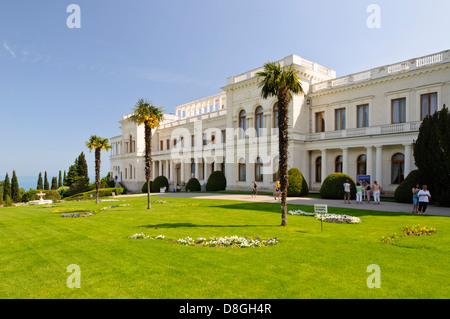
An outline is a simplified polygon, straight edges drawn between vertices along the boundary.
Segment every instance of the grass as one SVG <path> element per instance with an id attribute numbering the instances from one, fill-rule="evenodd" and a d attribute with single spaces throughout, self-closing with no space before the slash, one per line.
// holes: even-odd
<path id="1" fill-rule="evenodd" d="M 0 298 L 87 298 L 212 299 L 216 298 L 229 299 L 373 298 L 432 299 L 450 297 L 448 269 L 450 258 L 450 219 L 445 217 L 334 208 L 328 208 L 331 213 L 348 214 L 362 218 L 362 224 L 336 224 L 324 223 L 322 234 L 319 222 L 313 217 L 288 215 L 288 227 L 280 227 L 279 204 L 219 200 L 171 198 L 156 197 L 157 200 L 167 200 L 167 204 L 152 203 L 152 210 L 146 210 L 146 197 L 132 197 L 113 202 L 102 202 L 97 205 L 90 201 L 64 203 L 52 208 L 35 206 L 0 208 Z M 135 240 L 127 237 L 141 232 L 151 236 L 163 235 L 168 239 L 220 236 L 258 236 L 264 239 L 277 237 L 280 242 L 278 246 L 254 248 L 218 248 L 185 246 L 164 240 Z M 382 237 L 399 233 L 403 227 L 418 224 L 436 228 L 437 234 L 426 237 L 401 238 L 390 245 L 381 242 Z M 53 213 L 57 209 L 70 209 L 75 213 L 120 204 L 130 205 L 97 212 L 94 216 L 79 218 L 63 218 L 60 213 Z M 367 267 L 372 264 L 380 265 L 381 272 L 381 289 L 367 288 Z M 79 265 L 81 270 L 81 289 L 69 289 L 66 283 L 68 276 L 67 267 L 72 264 Z M 289 204 L 289 209 L 299 209 L 312 212 L 312 207 Z M 188 206 L 187 203 L 199 203 L 198 207 Z"/>

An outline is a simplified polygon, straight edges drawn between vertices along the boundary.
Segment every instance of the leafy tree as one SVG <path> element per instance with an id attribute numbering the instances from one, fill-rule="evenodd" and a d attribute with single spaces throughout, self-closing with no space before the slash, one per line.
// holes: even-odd
<path id="1" fill-rule="evenodd" d="M 419 171 L 421 183 L 427 185 L 432 195 L 432 199 L 437 201 L 441 206 L 450 206 L 450 128 L 450 114 L 447 108 L 445 107 L 431 116 L 427 116 L 423 121 L 420 128 L 418 137 L 414 144 L 414 157 L 415 163 Z"/>
<path id="2" fill-rule="evenodd" d="M 109 140 L 106 138 L 99 137 L 95 135 L 90 136 L 90 137 L 88 142 L 85 142 L 86 147 L 87 147 L 91 150 L 89 151 L 95 150 L 95 164 L 96 180 L 95 184 L 96 192 L 96 203 L 98 203 L 99 194 L 100 180 L 100 176 L 101 154 L 101 150 L 107 151 L 113 147 L 109 144 Z"/>
<path id="3" fill-rule="evenodd" d="M 78 158 L 76 158 L 73 164 L 70 166 L 67 174 L 65 186 L 70 186 L 78 181 L 79 178 L 78 173 Z"/>
<path id="4" fill-rule="evenodd" d="M 89 183 L 88 170 L 88 166 L 86 161 L 84 152 L 83 152 L 79 155 L 78 160 L 78 175 L 79 179 L 83 179 L 87 181 L 87 183 Z"/>
<path id="5" fill-rule="evenodd" d="M 44 190 L 49 190 L 50 188 L 49 182 L 48 180 L 47 173 L 45 170 L 44 181 Z"/>
<path id="6" fill-rule="evenodd" d="M 152 168 L 151 164 L 152 160 L 152 151 L 151 147 L 152 137 L 152 130 L 159 126 L 159 123 L 164 120 L 163 109 L 155 106 L 152 102 L 140 98 L 134 108 L 134 113 L 131 118 L 138 126 L 144 124 L 145 152 L 145 174 L 147 182 L 148 209 L 151 209 L 150 188 L 150 182 L 152 174 Z"/>
<path id="7" fill-rule="evenodd" d="M 16 203 L 20 202 L 21 199 L 19 185 L 15 170 L 13 170 L 13 175 L 11 181 L 11 197 L 12 201 Z"/>
<path id="8" fill-rule="evenodd" d="M 267 62 L 264 66 L 264 70 L 257 73 L 259 80 L 259 85 L 262 97 L 266 99 L 273 96 L 277 97 L 278 103 L 279 152 L 279 163 L 280 181 L 282 222 L 281 226 L 287 226 L 287 197 L 288 175 L 288 108 L 293 94 L 303 94 L 303 89 L 299 77 L 298 71 L 292 65 L 281 67 L 279 63 Z"/>
<path id="9" fill-rule="evenodd" d="M 42 190 L 43 188 L 43 183 L 42 174 L 40 171 L 37 184 L 37 188 L 35 189 L 39 190 Z"/>
<path id="10" fill-rule="evenodd" d="M 6 204 L 8 198 L 10 201 L 11 197 L 11 185 L 10 180 L 7 172 L 6 174 L 3 186 L 3 200 Z"/>

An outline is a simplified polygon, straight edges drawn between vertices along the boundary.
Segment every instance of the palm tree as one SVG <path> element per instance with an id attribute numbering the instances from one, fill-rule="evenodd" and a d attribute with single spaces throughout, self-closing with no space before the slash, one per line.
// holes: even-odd
<path id="1" fill-rule="evenodd" d="M 152 175 L 151 156 L 152 128 L 153 129 L 160 125 L 158 124 L 164 119 L 163 114 L 163 109 L 157 107 L 151 102 L 145 99 L 139 99 L 137 103 L 134 108 L 134 114 L 130 117 L 138 126 L 144 124 L 145 148 L 145 172 L 147 184 L 148 204 L 148 209 L 151 209 L 150 188 L 150 180 Z"/>
<path id="2" fill-rule="evenodd" d="M 287 206 L 286 199 L 287 195 L 288 173 L 288 107 L 293 94 L 304 94 L 303 89 L 299 80 L 298 72 L 292 65 L 281 67 L 279 63 L 271 62 L 267 62 L 264 66 L 264 70 L 257 73 L 260 81 L 259 86 L 261 90 L 261 94 L 264 99 L 274 96 L 278 98 L 278 117 L 279 139 L 279 164 L 280 180 L 281 200 L 282 226 L 287 226 Z"/>
<path id="3" fill-rule="evenodd" d="M 89 141 L 85 142 L 86 146 L 90 149 L 90 153 L 94 148 L 95 150 L 95 162 L 96 180 L 95 185 L 96 183 L 96 205 L 98 202 L 99 195 L 100 179 L 100 173 L 101 155 L 101 151 L 102 149 L 106 151 L 107 151 L 113 147 L 109 144 L 109 140 L 106 138 L 99 137 L 95 135 L 91 135 L 93 136 L 90 136 Z"/>

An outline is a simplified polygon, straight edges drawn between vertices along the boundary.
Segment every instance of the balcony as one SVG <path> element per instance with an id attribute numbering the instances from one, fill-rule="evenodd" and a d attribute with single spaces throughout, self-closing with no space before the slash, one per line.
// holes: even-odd
<path id="1" fill-rule="evenodd" d="M 361 83 L 367 81 L 405 72 L 411 71 L 438 64 L 450 62 L 450 49 L 439 53 L 402 62 L 377 68 L 362 72 L 315 84 L 312 86 L 313 93 L 344 86 Z"/>
<path id="2" fill-rule="evenodd" d="M 353 128 L 345 130 L 331 131 L 322 132 L 318 133 L 311 133 L 307 135 L 307 141 L 315 141 L 322 140 L 343 138 L 348 137 L 362 137 L 375 135 L 379 135 L 401 133 L 418 132 L 422 121 L 414 122 L 384 125 L 361 128 Z"/>

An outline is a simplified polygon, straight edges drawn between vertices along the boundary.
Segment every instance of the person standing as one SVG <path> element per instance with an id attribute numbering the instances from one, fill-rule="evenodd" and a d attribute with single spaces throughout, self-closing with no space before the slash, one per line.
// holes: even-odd
<path id="1" fill-rule="evenodd" d="M 413 209 L 412 213 L 418 213 L 419 199 L 419 198 L 418 194 L 420 190 L 420 186 L 421 185 L 417 184 L 416 185 L 413 189 L 412 187 L 413 201 Z"/>
<path id="2" fill-rule="evenodd" d="M 381 186 L 376 182 L 378 181 L 374 181 L 374 184 L 372 188 L 374 199 L 374 204 L 380 204 L 380 200 Z"/>
<path id="3" fill-rule="evenodd" d="M 427 189 L 427 185 L 423 185 L 422 190 L 418 191 L 419 201 L 418 214 L 423 214 L 425 213 L 429 202 L 430 202 L 431 198 L 430 192 Z"/>
<path id="4" fill-rule="evenodd" d="M 253 182 L 252 191 L 252 197 L 256 197 L 257 193 L 257 186 L 256 181 Z"/>
<path id="5" fill-rule="evenodd" d="M 280 182 L 279 178 L 276 182 L 275 196 L 275 200 L 278 200 L 276 199 L 280 200 Z"/>
<path id="6" fill-rule="evenodd" d="M 368 181 L 365 187 L 366 194 L 367 198 L 367 203 L 370 203 L 370 199 L 372 191 L 371 192 L 371 187 L 369 182 Z"/>
<path id="7" fill-rule="evenodd" d="M 356 203 L 362 204 L 362 186 L 359 181 L 356 185 Z"/>
<path id="8" fill-rule="evenodd" d="M 350 201 L 350 188 L 351 186 L 348 180 L 345 180 L 347 181 L 343 184 L 344 188 L 344 204 L 345 204 L 347 200 L 349 205 L 350 203 L 351 205 Z"/>

